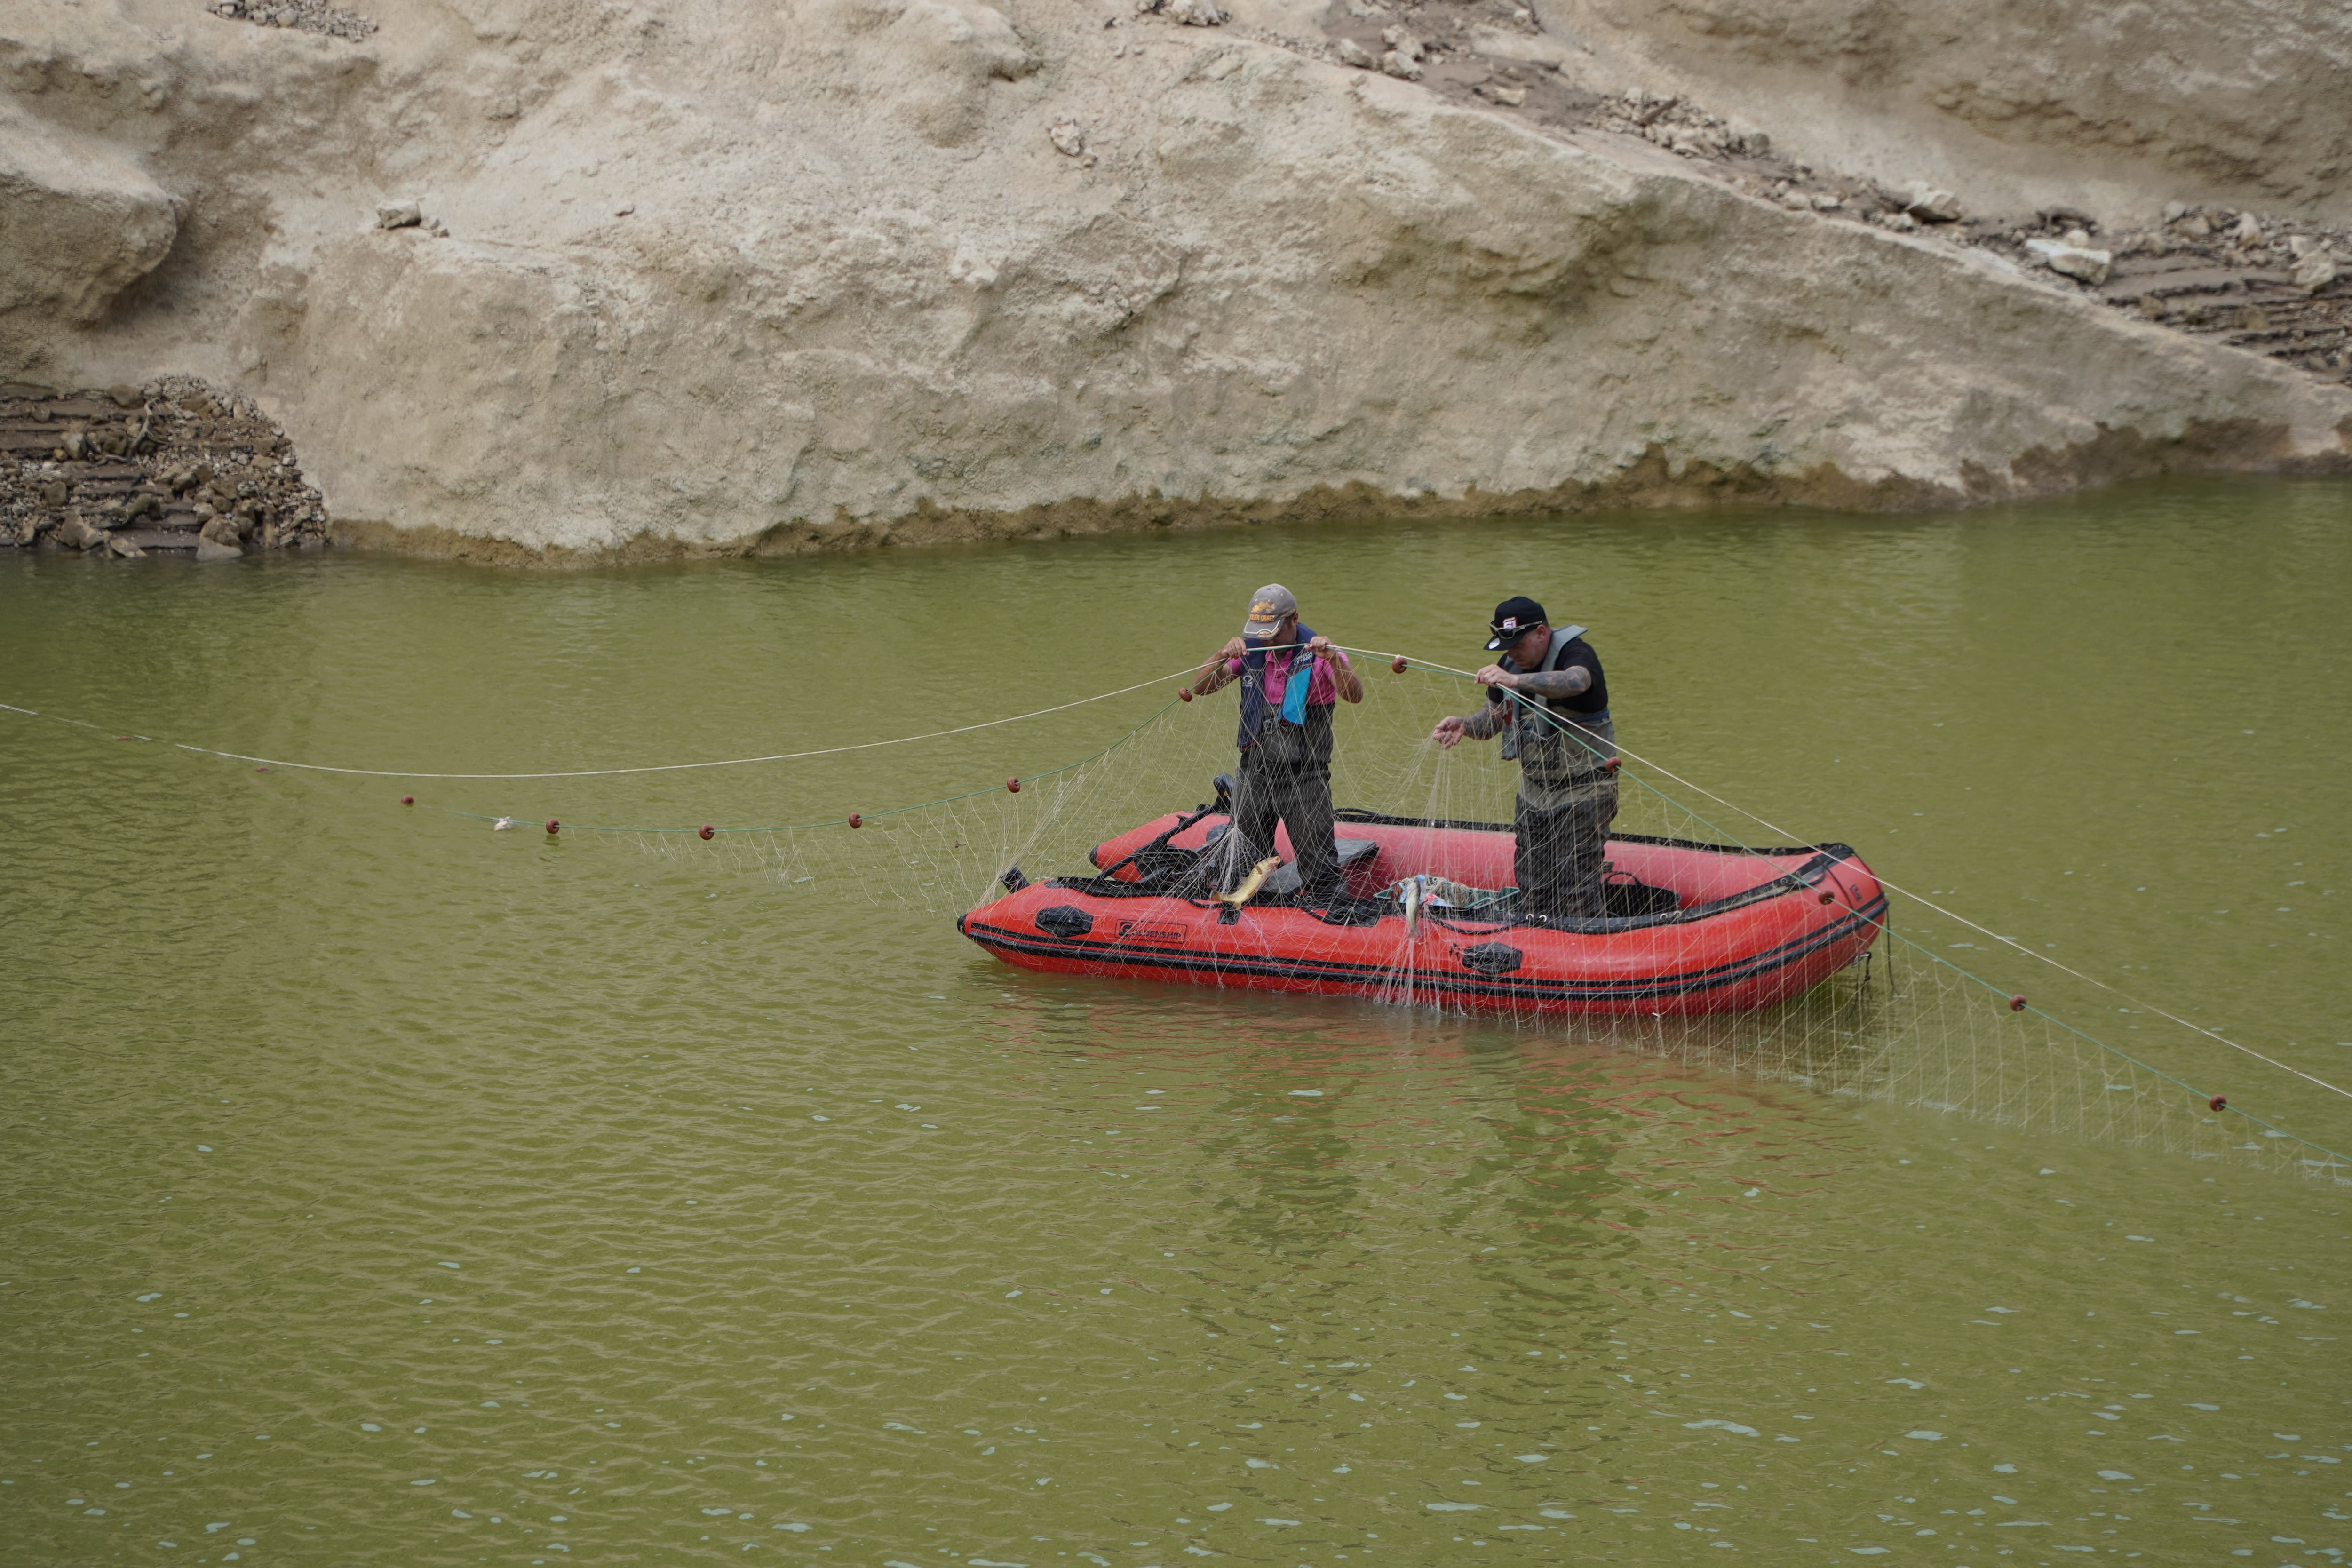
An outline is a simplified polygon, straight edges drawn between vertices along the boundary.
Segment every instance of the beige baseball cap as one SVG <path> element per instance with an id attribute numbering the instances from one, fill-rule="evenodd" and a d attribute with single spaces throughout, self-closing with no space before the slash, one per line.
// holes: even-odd
<path id="1" fill-rule="evenodd" d="M 1277 583 L 1259 588 L 1254 595 L 1242 635 L 1244 638 L 1255 641 L 1268 641 L 1276 636 L 1283 619 L 1297 613 L 1297 600 L 1290 591 Z"/>

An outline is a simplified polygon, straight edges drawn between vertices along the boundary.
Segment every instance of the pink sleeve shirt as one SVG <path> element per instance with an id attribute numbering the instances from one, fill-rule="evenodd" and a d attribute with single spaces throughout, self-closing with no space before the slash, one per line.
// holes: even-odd
<path id="1" fill-rule="evenodd" d="M 1278 708 L 1285 694 L 1291 662 L 1300 656 L 1297 651 L 1266 655 L 1263 685 L 1265 700 Z M 1332 706 L 1338 699 L 1332 662 L 1314 661 L 1307 699 L 1308 706 Z M 1228 674 L 1238 676 L 1245 666 L 1243 658 L 1227 660 Z M 1332 658 L 1338 665 L 1349 665 L 1346 653 L 1334 649 Z"/>

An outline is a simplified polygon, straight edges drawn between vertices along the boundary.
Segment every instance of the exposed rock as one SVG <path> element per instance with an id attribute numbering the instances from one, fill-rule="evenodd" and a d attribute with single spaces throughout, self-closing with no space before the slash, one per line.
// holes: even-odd
<path id="1" fill-rule="evenodd" d="M 379 229 L 393 230 L 421 226 L 423 219 L 420 202 L 409 200 L 379 205 L 376 209 L 375 226 Z"/>
<path id="2" fill-rule="evenodd" d="M 2339 274 L 2337 264 L 2330 254 L 2323 250 L 2315 250 L 2297 264 L 2292 272 L 2292 279 L 2295 286 L 2310 293 L 2316 293 L 2335 282 Z"/>
<path id="3" fill-rule="evenodd" d="M 224 545 L 236 546 L 241 542 L 236 526 L 227 519 L 216 515 L 206 520 L 198 530 L 198 538 Z"/>
<path id="4" fill-rule="evenodd" d="M 110 535 L 105 540 L 108 552 L 112 556 L 122 559 L 142 559 L 145 557 L 146 552 L 130 538 L 120 535 Z"/>
<path id="5" fill-rule="evenodd" d="M 247 538 L 265 532 L 276 547 L 323 540 L 327 520 L 318 496 L 293 464 L 285 437 L 248 403 L 187 378 L 173 376 L 131 390 L 139 413 L 124 416 L 119 386 L 101 393 L 54 393 L 26 385 L 0 386 L 0 546 L 30 543 L 46 531 L 61 540 L 81 538 L 80 524 L 97 531 L 149 523 L 137 542 L 152 550 L 158 538 L 186 549 L 200 526 L 212 522 Z M 59 536 L 55 528 L 70 516 L 79 526 Z"/>
<path id="6" fill-rule="evenodd" d="M 2025 248 L 2054 271 L 2093 285 L 2104 284 L 2109 276 L 2113 259 L 2111 252 L 2087 248 L 2073 242 L 2034 237 L 2024 240 Z"/>
<path id="7" fill-rule="evenodd" d="M 1359 69 L 1372 69 L 1378 67 L 1378 58 L 1352 38 L 1341 37 L 1335 45 L 1336 53 L 1342 63 Z"/>
<path id="8" fill-rule="evenodd" d="M 1063 119 L 1055 121 L 1048 130 L 1049 139 L 1056 150 L 1066 156 L 1082 157 L 1087 149 L 1084 129 L 1075 120 Z"/>
<path id="9" fill-rule="evenodd" d="M 59 324 L 86 328 L 98 322 L 124 290 L 156 267 L 170 250 L 180 227 L 176 205 L 169 195 L 121 152 L 89 135 L 34 120 L 0 99 L 0 368 L 27 362 L 34 342 Z"/>
<path id="10" fill-rule="evenodd" d="M 2111 221 L 2176 199 L 2321 210 L 2336 218 L 2352 217 L 2352 7 L 2329 0 L 1992 0 L 1959 10 L 1940 0 L 1530 0 L 1546 30 L 1585 45 L 1601 77 L 1685 90 L 1725 111 L 1775 127 L 1793 156 L 1889 183 L 1925 179 L 1959 194 L 1969 211 L 1998 211 L 2065 200 Z"/>
<path id="11" fill-rule="evenodd" d="M 1426 47 L 1412 32 L 1402 26 L 1393 26 L 1382 30 L 1381 40 L 1391 50 L 1411 61 L 1419 62 L 1426 58 Z"/>
<path id="12" fill-rule="evenodd" d="M 1381 67 L 1383 74 L 1409 81 L 1417 81 L 1423 79 L 1424 71 L 1418 60 L 1396 49 L 1391 49 L 1381 55 Z"/>
<path id="13" fill-rule="evenodd" d="M 1200 26 L 1219 26 L 1227 21 L 1227 15 L 1212 0 L 1139 0 L 1138 11 L 1144 14 L 1158 14 L 1183 25 Z"/>
<path id="14" fill-rule="evenodd" d="M 363 39 L 377 30 L 376 23 L 356 13 L 325 4 L 323 0 L 216 0 L 206 8 L 220 18 L 248 22 L 261 26 L 294 28 L 352 41 Z"/>
<path id="15" fill-rule="evenodd" d="M 1692 91 L 1615 93 L 1597 77 L 1470 50 L 1476 29 L 1538 31 L 1500 6 L 1412 9 L 1420 82 L 1342 69 L 1299 15 L 1251 12 L 1221 34 L 1124 15 L 1112 53 L 1101 13 L 1026 0 L 636 0 L 633 5 L 407 10 L 354 47 L 174 19 L 162 0 L 108 0 L 121 7 L 0 6 L 0 57 L 55 63 L 9 79 L 28 110 L 96 138 L 204 214 L 155 285 L 126 296 L 97 332 L 34 313 L 23 368 L 98 385 L 162 363 L 198 370 L 280 416 L 347 527 L 402 548 L 542 559 L 772 549 L 1289 515 L 1429 515 L 1738 496 L 1881 507 L 1943 505 L 2152 472 L 2314 469 L 2342 464 L 2352 396 L 2298 360 L 2260 358 L 2236 303 L 2157 326 L 2137 301 L 2164 289 L 2117 264 L 2127 302 L 2018 274 L 2025 224 L 1913 224 L 1893 185 L 1790 158 L 1783 111 L 1769 142 Z M 82 475 L 119 465 L 163 488 L 158 531 L 194 534 L 195 508 L 280 495 L 282 453 L 186 446 L 206 417 L 193 389 L 124 458 L 70 468 L 80 512 Z M 6 485 L 12 531 L 31 526 L 35 473 L 134 434 L 113 407 L 26 426 Z M 424 191 L 455 238 L 367 232 L 376 205 Z M 1039 133 L 1063 119 L 1084 125 L 1097 165 L 1045 158 Z M 2287 289 L 2284 258 L 2219 256 L 2181 258 Z M 2284 339 L 2339 307 L 2326 295 L 2264 307 Z M 263 547 L 316 539 L 316 504 L 257 524 Z M 1331 12 L 1364 48 L 1406 11 Z M 167 81 L 157 104 L 87 83 Z M 1898 175 L 1960 189 L 1930 160 Z M 1527 95 L 1504 115 L 1481 85 Z"/>
<path id="16" fill-rule="evenodd" d="M 1904 203 L 1904 210 L 1920 222 L 1943 224 L 1958 222 L 1964 215 L 1958 198 L 1948 191 L 1925 186 L 1912 193 Z"/>
<path id="17" fill-rule="evenodd" d="M 194 556 L 200 563 L 241 559 L 245 552 L 233 538 L 223 542 L 208 532 L 199 535 Z"/>
<path id="18" fill-rule="evenodd" d="M 85 550 L 104 545 L 110 537 L 106 531 L 96 528 L 77 514 L 68 514 L 47 530 L 47 536 L 60 545 L 69 548 Z"/>

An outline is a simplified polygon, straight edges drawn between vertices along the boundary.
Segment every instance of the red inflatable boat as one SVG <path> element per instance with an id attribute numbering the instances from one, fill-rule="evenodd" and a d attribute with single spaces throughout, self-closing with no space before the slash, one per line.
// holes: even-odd
<path id="1" fill-rule="evenodd" d="M 1878 882 L 1853 848 L 1834 844 L 1761 850 L 1629 835 L 1611 838 L 1611 913 L 1602 919 L 1529 924 L 1440 906 L 1409 911 L 1396 900 L 1371 901 L 1380 890 L 1423 873 L 1487 889 L 1512 883 L 1513 837 L 1508 825 L 1415 820 L 1343 809 L 1337 834 L 1350 900 L 1330 908 L 1308 907 L 1276 881 L 1247 904 L 1221 902 L 1187 870 L 1226 823 L 1221 811 L 1207 807 L 1151 821 L 1095 849 L 1096 876 L 1029 882 L 1016 870 L 1006 875 L 1010 893 L 963 916 L 958 929 L 1006 963 L 1043 971 L 1373 996 L 1500 1011 L 1702 1015 L 1753 1009 L 1799 994 L 1868 951 L 1888 906 Z M 1277 852 L 1289 860 L 1287 834 L 1277 833 Z"/>

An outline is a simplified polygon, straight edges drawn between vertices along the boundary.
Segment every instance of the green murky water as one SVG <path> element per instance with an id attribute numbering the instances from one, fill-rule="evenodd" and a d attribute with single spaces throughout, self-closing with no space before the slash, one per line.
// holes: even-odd
<path id="1" fill-rule="evenodd" d="M 0 1237 L 0 1557 L 11 1563 L 865 1563 L 970 1568 L 1573 1559 L 2316 1563 L 2352 1549 L 2352 1311 L 2343 1185 L 1687 1069 L 1556 1030 L 1403 1014 L 1366 1005 L 1061 981 L 995 965 L 924 907 L 817 886 L 723 839 L 489 831 L 490 815 L 638 824 L 799 822 L 918 800 L 1086 752 L 1139 716 L 1117 703 L 959 741 L 768 769 L 565 784 L 418 784 L 263 772 L 117 733 L 322 763 L 507 772 L 799 750 L 1020 712 L 1177 668 L 1226 634 L 1249 587 L 1278 576 L 1343 640 L 1469 660 L 1486 606 L 1522 588 L 1596 628 L 1626 743 L 1797 832 L 1857 843 L 1890 878 L 2324 1077 L 2352 1078 L 2346 681 L 2352 673 L 2352 489 L 2283 484 L 2155 488 L 1965 517 L 1885 521 L 1785 514 L 1248 532 L 567 575 L 499 574 L 335 555 L 215 568 L 0 557 L 0 700 L 95 721 L 94 731 L 0 713 L 0 1051 L 6 1217 Z M 2134 1012 L 2068 1015 L 2196 1084 L 2339 1150 L 2352 1125 L 2332 1096 Z M 2045 983 L 1975 949 L 1953 952 L 2005 987 Z"/>

